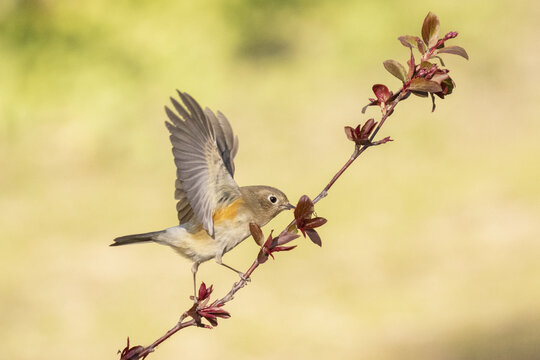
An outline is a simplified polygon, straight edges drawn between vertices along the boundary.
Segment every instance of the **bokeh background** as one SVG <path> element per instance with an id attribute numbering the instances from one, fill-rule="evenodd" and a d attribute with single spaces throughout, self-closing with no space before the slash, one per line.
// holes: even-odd
<path id="1" fill-rule="evenodd" d="M 468 49 L 471 61 L 450 55 L 445 57 L 458 88 L 430 114 L 430 100 L 415 98 L 401 104 L 380 135 L 395 138 L 393 143 L 368 151 L 335 186 L 316 211 L 330 220 L 320 231 L 324 243 L 321 249 L 302 239 L 296 251 L 280 254 L 254 274 L 252 283 L 227 307 L 233 316 L 213 330 L 187 329 L 161 345 L 151 359 L 462 359 L 537 359 L 540 353 L 540 148 L 538 47 L 540 8 L 537 1 L 469 1 L 461 3 L 435 1 L 227 0 L 177 1 L 124 0 L 116 1 L 4 0 L 0 1 L 0 327 L 1 359 L 115 359 L 128 334 L 134 343 L 147 345 L 169 328 L 190 304 L 191 284 L 190 264 L 168 249 L 155 245 L 111 248 L 107 246 L 115 236 L 164 228 L 176 224 L 173 195 L 174 169 L 163 108 L 176 88 L 189 92 L 204 105 L 226 113 L 240 139 L 236 178 L 239 184 L 269 184 L 281 188 L 295 201 L 303 194 L 315 196 L 353 151 L 342 130 L 368 118 L 360 113 L 376 82 L 396 88 L 400 85 L 381 65 L 389 57 L 405 62 L 409 54 L 396 39 L 401 34 L 419 34 L 423 18 L 431 10 L 441 18 L 441 31 L 458 30 L 461 36 L 453 42 Z M 237 278 L 213 262 L 201 266 L 200 277 L 223 295 Z M 258 249 L 250 239 L 225 258 L 233 266 L 247 269 Z M 264 229 L 279 229 L 289 221 L 291 214 L 283 214 Z"/>

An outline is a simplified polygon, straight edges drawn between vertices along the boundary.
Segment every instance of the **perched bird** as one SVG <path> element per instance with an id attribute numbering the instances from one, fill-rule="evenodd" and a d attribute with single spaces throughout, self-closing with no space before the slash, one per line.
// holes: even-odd
<path id="1" fill-rule="evenodd" d="M 249 223 L 253 222 L 262 227 L 282 211 L 294 208 L 281 190 L 268 186 L 247 186 L 239 187 L 233 179 L 235 168 L 233 161 L 238 149 L 238 139 L 234 134 L 226 117 L 219 111 L 216 116 L 208 107 L 203 111 L 200 106 L 189 94 L 177 91 L 184 106 L 171 97 L 171 101 L 177 114 L 165 106 L 166 113 L 170 121 L 165 124 L 170 133 L 170 140 L 177 170 L 175 197 L 178 201 L 176 207 L 178 215 L 179 225 L 164 230 L 118 237 L 111 246 L 115 246 L 145 242 L 153 242 L 170 246 L 181 255 L 193 261 L 192 271 L 196 300 L 196 273 L 201 263 L 214 258 L 216 262 L 236 272 L 243 277 L 241 272 L 223 263 L 222 258 L 224 254 L 232 249 L 250 235 Z"/>

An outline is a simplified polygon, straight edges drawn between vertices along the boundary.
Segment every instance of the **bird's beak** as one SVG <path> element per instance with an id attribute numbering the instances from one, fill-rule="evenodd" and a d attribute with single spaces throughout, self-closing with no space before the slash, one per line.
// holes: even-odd
<path id="1" fill-rule="evenodd" d="M 284 205 L 284 208 L 288 210 L 295 209 L 295 206 L 291 205 L 293 204 L 288 203 Z"/>

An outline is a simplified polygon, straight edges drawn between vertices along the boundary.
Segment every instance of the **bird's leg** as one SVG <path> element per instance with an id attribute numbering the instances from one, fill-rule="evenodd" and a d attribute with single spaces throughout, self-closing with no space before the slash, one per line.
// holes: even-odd
<path id="1" fill-rule="evenodd" d="M 196 262 L 194 262 L 192 267 L 191 270 L 193 274 L 193 278 L 194 294 L 194 302 L 196 303 L 198 302 L 197 293 L 196 274 L 198 270 L 200 263 Z"/>
<path id="2" fill-rule="evenodd" d="M 245 274 L 242 272 L 222 262 L 222 254 L 221 254 L 217 256 L 216 257 L 216 262 L 221 265 L 235 272 L 239 275 L 241 279 L 248 282 L 252 280 L 248 277 L 245 277 Z"/>

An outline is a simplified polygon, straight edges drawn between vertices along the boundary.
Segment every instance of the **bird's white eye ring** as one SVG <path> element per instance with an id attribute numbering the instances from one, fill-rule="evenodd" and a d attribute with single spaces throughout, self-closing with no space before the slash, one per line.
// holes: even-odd
<path id="1" fill-rule="evenodd" d="M 270 195 L 268 198 L 269 201 L 274 204 L 277 202 L 277 198 L 273 195 Z"/>

